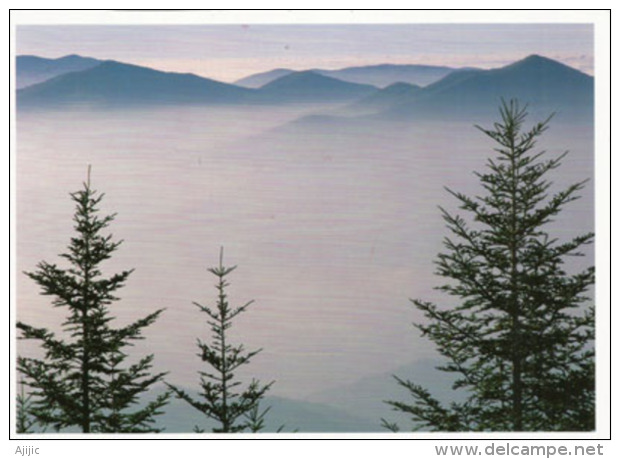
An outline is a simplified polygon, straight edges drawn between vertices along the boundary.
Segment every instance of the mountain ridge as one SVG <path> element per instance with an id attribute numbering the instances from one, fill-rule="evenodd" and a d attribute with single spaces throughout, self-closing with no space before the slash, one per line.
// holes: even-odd
<path id="1" fill-rule="evenodd" d="M 95 66 L 102 62 L 98 59 L 82 56 L 75 54 L 71 54 L 57 58 L 46 58 L 34 55 L 22 55 L 16 56 L 16 87 L 20 89 L 35 84 L 43 82 L 59 75 L 76 71 L 84 70 Z"/>
<path id="2" fill-rule="evenodd" d="M 317 68 L 302 70 L 294 70 L 286 68 L 278 68 L 249 75 L 234 82 L 234 84 L 250 88 L 258 88 L 276 79 L 289 74 L 302 71 L 309 71 L 351 83 L 369 84 L 380 88 L 384 88 L 394 83 L 401 82 L 423 86 L 427 85 L 442 78 L 449 73 L 470 68 L 466 67 L 461 68 L 455 67 L 420 64 L 397 64 L 383 63 L 370 65 L 346 67 L 334 70 Z"/>
<path id="3" fill-rule="evenodd" d="M 350 101 L 378 90 L 372 86 L 345 82 L 311 72 L 296 72 L 277 79 L 258 89 L 250 89 L 206 78 L 190 73 L 166 72 L 146 67 L 109 60 L 84 70 L 62 74 L 40 83 L 17 90 L 18 107 L 39 107 L 73 105 L 96 106 L 122 106 L 172 104 L 191 104 L 195 105 L 224 104 L 274 104 L 298 102 Z"/>
<path id="4" fill-rule="evenodd" d="M 488 70 L 472 69 L 456 70 L 424 88 L 406 83 L 396 83 L 380 90 L 374 86 L 347 82 L 312 71 L 291 72 L 281 69 L 285 74 L 257 89 L 250 89 L 206 78 L 190 73 L 165 72 L 146 67 L 109 60 L 83 70 L 69 72 L 18 90 L 17 99 L 18 107 L 44 107 L 57 105 L 118 106 L 170 104 L 212 105 L 227 104 L 261 104 L 349 102 L 348 108 L 343 106 L 342 114 L 371 116 L 388 120 L 443 117 L 461 118 L 494 113 L 502 99 L 516 98 L 533 107 L 578 117 L 591 117 L 593 112 L 593 77 L 564 64 L 539 55 L 531 55 L 506 66 Z M 81 56 L 65 56 L 66 60 L 82 60 Z"/>
<path id="5" fill-rule="evenodd" d="M 354 110 L 365 109 L 371 109 L 375 110 L 383 108 L 388 108 L 393 105 L 415 97 L 419 92 L 423 90 L 422 86 L 402 82 L 398 82 L 390 85 L 354 102 L 349 108 Z"/>
<path id="6" fill-rule="evenodd" d="M 265 99 L 273 98 L 277 98 L 281 101 L 327 101 L 350 100 L 376 92 L 377 88 L 373 86 L 346 82 L 311 71 L 303 71 L 289 74 L 272 81 L 257 89 L 258 93 Z"/>
<path id="7" fill-rule="evenodd" d="M 165 72 L 137 65 L 108 60 L 102 62 L 98 65 L 85 70 L 63 74 L 41 83 L 18 90 L 17 96 L 18 104 L 25 105 L 36 105 L 81 104 L 85 103 L 111 105 L 167 104 L 240 103 L 254 92 L 251 90 L 205 78 L 189 73 Z"/>
<path id="8" fill-rule="evenodd" d="M 594 79 L 587 74 L 554 60 L 537 55 L 530 55 L 525 58 L 503 67 L 487 70 L 477 70 L 452 73 L 441 80 L 423 89 L 413 99 L 395 105 L 376 115 L 380 117 L 401 119 L 425 117 L 470 117 L 474 115 L 494 114 L 502 100 L 517 99 L 535 109 L 553 112 L 562 112 L 565 116 L 590 117 L 593 111 Z"/>

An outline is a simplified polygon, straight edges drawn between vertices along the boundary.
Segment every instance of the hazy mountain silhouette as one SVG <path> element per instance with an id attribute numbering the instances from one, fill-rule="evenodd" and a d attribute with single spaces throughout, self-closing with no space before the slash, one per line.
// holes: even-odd
<path id="1" fill-rule="evenodd" d="M 338 408 L 324 404 L 297 400 L 275 396 L 267 396 L 260 403 L 261 412 L 270 407 L 265 417 L 265 425 L 261 433 L 275 433 L 279 430 L 283 433 L 362 433 L 385 432 L 381 425 L 380 419 L 364 419 L 348 413 Z M 162 409 L 162 413 L 155 417 L 154 427 L 161 429 L 163 434 L 172 434 L 176 433 L 195 434 L 194 428 L 198 427 L 204 430 L 204 434 L 212 433 L 212 428 L 220 426 L 217 422 L 208 418 L 186 402 L 173 397 L 167 405 Z M 139 406 L 143 406 L 149 401 L 153 400 L 164 392 L 164 388 L 160 387 L 147 392 L 139 402 Z M 60 433 L 80 433 L 80 429 L 76 427 L 62 429 Z M 187 388 L 186 392 L 191 393 Z M 199 396 L 195 397 L 200 400 Z"/>
<path id="2" fill-rule="evenodd" d="M 290 69 L 278 68 L 266 72 L 256 73 L 240 79 L 234 82 L 234 84 L 240 86 L 248 88 L 258 88 L 267 84 L 277 79 L 295 72 L 295 71 Z"/>
<path id="3" fill-rule="evenodd" d="M 444 404 L 463 399 L 463 395 L 453 390 L 451 386 L 455 379 L 453 375 L 442 372 L 436 369 L 442 362 L 438 359 L 422 359 L 397 368 L 393 371 L 379 374 L 363 378 L 351 384 L 321 391 L 307 397 L 307 401 L 331 406 L 360 418 L 376 420 L 383 418 L 397 422 L 404 432 L 411 427 L 410 416 L 396 412 L 384 402 L 387 400 L 410 401 L 410 395 L 407 390 L 399 386 L 393 375 L 405 380 L 410 380 L 427 388 L 438 400 Z"/>
<path id="4" fill-rule="evenodd" d="M 380 419 L 364 419 L 348 413 L 336 407 L 324 404 L 273 396 L 267 396 L 261 403 L 261 410 L 271 407 L 265 418 L 265 428 L 263 432 L 275 432 L 284 425 L 282 432 L 287 433 L 297 430 L 301 433 L 360 432 L 377 432 L 382 430 L 380 426 Z M 193 433 L 194 426 L 198 426 L 208 432 L 218 424 L 182 400 L 173 398 L 169 404 L 163 409 L 164 413 L 156 418 L 157 427 L 165 428 L 164 433 Z M 145 399 L 146 401 L 159 395 L 163 389 L 151 391 Z"/>
<path id="5" fill-rule="evenodd" d="M 266 431 L 275 431 L 279 426 L 284 425 L 284 432 L 290 432 L 296 429 L 300 432 L 315 432 L 319 433 L 340 432 L 355 432 L 364 433 L 381 431 L 380 419 L 358 417 L 332 405 L 290 399 L 278 397 L 266 397 L 264 406 L 272 406 L 266 418 Z"/>
<path id="6" fill-rule="evenodd" d="M 321 70 L 319 73 L 346 81 L 358 83 L 370 84 L 379 87 L 384 88 L 395 83 L 400 82 L 412 84 L 420 86 L 426 86 L 442 78 L 451 73 L 460 69 L 444 66 L 416 65 L 381 64 L 375 65 L 343 68 L 339 70 Z"/>
<path id="7" fill-rule="evenodd" d="M 51 59 L 28 55 L 16 56 L 16 86 L 18 89 L 45 81 L 56 76 L 71 72 L 79 71 L 88 69 L 100 64 L 103 61 L 74 54 L 55 59 Z"/>
<path id="8" fill-rule="evenodd" d="M 370 111 L 376 111 L 374 117 L 386 120 L 431 119 L 469 119 L 473 117 L 494 116 L 501 99 L 517 98 L 523 103 L 528 103 L 531 109 L 546 113 L 559 112 L 560 116 L 588 120 L 593 116 L 593 77 L 553 60 L 535 55 L 506 66 L 490 70 L 469 69 L 452 71 L 440 80 L 423 88 L 401 82 L 379 90 L 375 86 L 347 82 L 311 71 L 286 73 L 287 69 L 279 69 L 284 75 L 256 89 L 249 89 L 193 75 L 160 71 L 144 67 L 112 61 L 105 61 L 86 69 L 62 74 L 40 83 L 17 90 L 18 107 L 66 105 L 119 106 L 173 104 L 215 105 L 220 104 L 258 104 L 352 102 L 353 114 L 366 114 Z M 68 55 L 56 69 L 82 65 L 93 65 L 93 60 Z M 26 69 L 37 68 L 38 59 L 23 55 Z M 392 66 L 372 66 L 349 69 L 350 73 L 359 73 L 363 69 L 375 71 Z M 363 107 L 366 113 L 354 113 Z"/>
<path id="9" fill-rule="evenodd" d="M 18 90 L 17 101 L 20 106 L 38 105 L 79 104 L 108 105 L 179 104 L 223 104 L 244 102 L 253 96 L 254 91 L 194 75 L 159 71 L 144 67 L 112 61 L 106 61 L 96 66 L 83 71 L 64 74 L 42 83 Z"/>
<path id="10" fill-rule="evenodd" d="M 385 64 L 376 65 L 349 67 L 337 70 L 315 69 L 307 70 L 318 74 L 349 82 L 370 85 L 383 88 L 398 82 L 402 82 L 421 86 L 425 86 L 439 80 L 449 74 L 460 69 L 445 66 Z M 295 72 L 294 70 L 280 68 L 251 75 L 236 81 L 235 84 L 250 88 L 258 88 L 277 79 Z"/>
<path id="11" fill-rule="evenodd" d="M 397 103 L 382 113 L 381 117 L 398 119 L 440 117 L 459 118 L 496 113 L 501 99 L 517 98 L 523 103 L 528 103 L 532 109 L 550 112 L 556 111 L 567 117 L 590 118 L 593 112 L 594 82 L 593 77 L 556 61 L 535 54 L 524 59 L 501 68 L 483 71 L 475 70 L 455 72 L 421 90 L 414 98 Z"/>
<path id="12" fill-rule="evenodd" d="M 386 109 L 409 100 L 413 100 L 419 93 L 422 89 L 420 86 L 407 83 L 398 82 L 391 85 L 353 103 L 350 108 L 355 110 L 360 109 L 368 109 L 375 110 Z"/>
<path id="13" fill-rule="evenodd" d="M 171 105 L 192 104 L 198 105 L 221 104 L 250 104 L 257 103 L 274 104 L 300 102 L 350 101 L 377 91 L 373 86 L 349 83 L 310 72 L 296 72 L 277 79 L 258 89 L 250 89 L 224 83 L 194 75 L 160 71 L 144 67 L 112 61 L 106 61 L 86 70 L 63 74 L 41 83 L 18 90 L 17 99 L 19 107 L 42 107 L 62 105 L 105 106 L 126 106 L 167 104 Z"/>
<path id="14" fill-rule="evenodd" d="M 289 74 L 268 83 L 257 90 L 263 102 L 313 102 L 336 101 L 345 101 L 360 98 L 378 90 L 373 86 L 346 82 L 333 78 L 324 76 L 311 71 L 305 71 Z"/>
<path id="15" fill-rule="evenodd" d="M 594 78 L 575 69 L 553 60 L 535 54 L 507 66 L 489 70 L 470 69 L 454 71 L 439 81 L 423 88 L 410 87 L 405 84 L 395 84 L 354 101 L 349 105 L 302 117 L 279 127 L 277 131 L 289 135 L 310 135 L 315 136 L 334 135 L 338 132 L 352 132 L 362 129 L 385 129 L 385 124 L 380 127 L 379 122 L 386 123 L 420 121 L 466 121 L 473 124 L 487 122 L 496 119 L 498 107 L 502 100 L 518 99 L 522 104 L 528 104 L 528 112 L 535 118 L 543 119 L 555 112 L 555 121 L 563 121 L 593 123 Z"/>

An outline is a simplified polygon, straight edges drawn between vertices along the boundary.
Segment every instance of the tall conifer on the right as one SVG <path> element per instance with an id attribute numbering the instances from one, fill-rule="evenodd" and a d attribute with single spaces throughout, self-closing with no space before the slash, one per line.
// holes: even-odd
<path id="1" fill-rule="evenodd" d="M 536 124 L 528 131 L 522 129 L 527 113 L 515 100 L 500 107 L 501 122 L 495 123 L 493 129 L 478 128 L 496 143 L 497 158 L 488 161 L 488 171 L 477 174 L 485 193 L 474 198 L 449 190 L 469 217 L 470 224 L 465 218 L 442 209 L 443 217 L 452 237 L 445 240 L 446 252 L 438 255 L 437 273 L 449 281 L 437 289 L 459 299 L 456 307 L 439 307 L 427 301 L 417 300 L 412 301 L 429 321 L 415 326 L 434 343 L 448 363 L 437 369 L 457 376 L 453 388 L 464 392 L 464 400 L 444 406 L 425 388 L 397 377 L 398 383 L 409 391 L 414 402 L 388 401 L 395 410 L 409 414 L 414 422 L 414 428 L 449 431 L 587 431 L 595 428 L 594 333 L 594 308 L 588 296 L 594 283 L 594 266 L 569 275 L 565 262 L 567 257 L 579 255 L 582 247 L 593 242 L 594 235 L 590 233 L 562 242 L 547 232 L 547 225 L 567 204 L 576 199 L 585 182 L 580 182 L 550 196 L 547 175 L 559 166 L 566 153 L 554 159 L 543 159 L 543 153 L 534 153 L 535 143 L 548 127 L 549 119 Z M 395 426 L 384 420 L 385 427 Z"/>

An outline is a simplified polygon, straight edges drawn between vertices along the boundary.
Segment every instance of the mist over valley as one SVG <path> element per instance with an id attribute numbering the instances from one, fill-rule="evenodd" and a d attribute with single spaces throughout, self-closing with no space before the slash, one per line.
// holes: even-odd
<path id="1" fill-rule="evenodd" d="M 425 319 L 408 298 L 422 298 L 442 304 L 452 301 L 433 289 L 443 281 L 435 275 L 434 261 L 447 234 L 438 206 L 457 212 L 457 204 L 445 187 L 475 196 L 482 191 L 474 171 L 483 171 L 494 146 L 474 125 L 491 127 L 502 99 L 516 98 L 529 105 L 529 125 L 556 113 L 538 148 L 553 157 L 570 150 L 553 180 L 552 191 L 589 178 L 579 200 L 571 203 L 549 227 L 566 239 L 594 229 L 593 77 L 543 56 L 530 56 L 505 67 L 494 69 L 386 65 L 336 71 L 289 71 L 285 69 L 248 77 L 234 84 L 120 62 L 73 59 L 72 66 L 21 58 L 17 66 L 17 272 L 33 270 L 39 260 L 62 263 L 59 256 L 73 232 L 71 192 L 80 188 L 90 165 L 92 188 L 105 193 L 101 211 L 118 214 L 109 231 L 124 242 L 105 266 L 108 273 L 135 268 L 112 311 L 123 324 L 158 308 L 166 308 L 160 320 L 147 330 L 147 339 L 135 345 L 136 352 L 155 353 L 155 369 L 169 372 L 169 380 L 187 387 L 195 383 L 202 362 L 195 355 L 196 338 L 208 335 L 207 326 L 192 302 L 212 303 L 217 295 L 207 268 L 216 265 L 221 246 L 226 264 L 239 266 L 231 276 L 230 301 L 238 305 L 254 299 L 256 304 L 235 322 L 231 338 L 263 351 L 241 375 L 276 382 L 271 390 L 273 411 L 281 413 L 289 429 L 304 428 L 291 413 L 307 413 L 309 430 L 321 425 L 321 415 L 335 422 L 324 427 L 329 431 L 366 431 L 374 421 L 391 414 L 381 401 L 403 395 L 388 375 L 406 368 L 412 378 L 423 367 L 423 382 L 434 380 L 430 372 L 439 355 L 411 324 Z M 17 276 L 17 315 L 21 321 L 59 327 L 62 318 L 51 315 L 49 301 L 29 278 Z M 593 264 L 593 249 L 567 266 L 571 270 Z M 28 342 L 19 342 L 19 353 L 38 353 Z M 435 388 L 443 400 L 450 399 L 441 382 Z"/>

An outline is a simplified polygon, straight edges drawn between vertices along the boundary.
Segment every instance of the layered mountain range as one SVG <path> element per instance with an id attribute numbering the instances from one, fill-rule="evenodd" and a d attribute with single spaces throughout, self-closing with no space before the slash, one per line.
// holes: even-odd
<path id="1" fill-rule="evenodd" d="M 17 88 L 20 89 L 34 84 L 43 82 L 56 76 L 71 72 L 84 70 L 99 65 L 102 61 L 92 58 L 83 57 L 76 55 L 70 55 L 55 59 L 49 59 L 36 56 L 27 55 L 17 56 L 16 63 L 16 73 Z"/>
<path id="2" fill-rule="evenodd" d="M 353 83 L 368 84 L 381 88 L 387 87 L 395 82 L 407 83 L 422 86 L 430 84 L 455 71 L 463 69 L 443 66 L 394 64 L 382 64 L 369 66 L 349 67 L 337 70 L 315 69 L 309 70 L 315 73 Z M 236 85 L 252 88 L 258 88 L 277 79 L 296 72 L 290 69 L 275 69 L 255 74 L 235 81 Z"/>
<path id="3" fill-rule="evenodd" d="M 562 63 L 537 55 L 532 55 L 504 67 L 489 70 L 440 67 L 382 65 L 330 71 L 310 70 L 297 72 L 281 69 L 248 77 L 240 82 L 246 85 L 225 83 L 191 74 L 167 72 L 115 61 L 102 61 L 74 56 L 53 60 L 24 56 L 17 57 L 17 100 L 19 108 L 44 108 L 58 106 L 81 106 L 112 107 L 172 105 L 272 105 L 298 103 L 319 103 L 336 102 L 350 108 L 353 113 L 362 108 L 384 119 L 407 119 L 425 117 L 458 118 L 495 110 L 501 99 L 517 98 L 533 107 L 553 111 L 569 112 L 577 116 L 591 116 L 593 108 L 594 78 Z M 428 84 L 424 85 L 399 80 L 414 73 L 413 67 L 418 74 L 426 72 Z M 380 78 L 381 85 L 371 84 Z M 247 87 L 260 83 L 260 87 Z"/>

